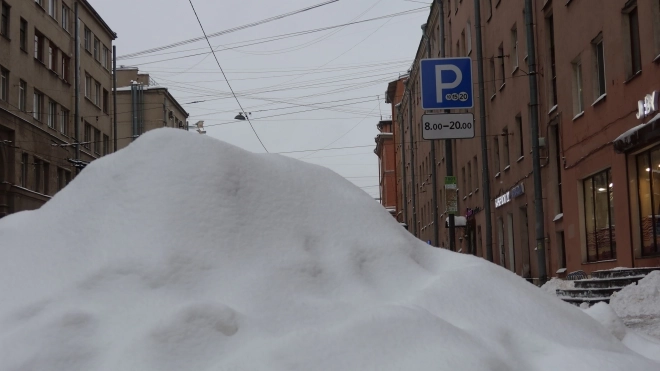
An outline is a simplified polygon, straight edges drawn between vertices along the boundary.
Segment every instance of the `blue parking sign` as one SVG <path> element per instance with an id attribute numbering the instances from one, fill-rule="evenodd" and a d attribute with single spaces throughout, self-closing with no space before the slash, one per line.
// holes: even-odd
<path id="1" fill-rule="evenodd" d="M 472 76 L 472 62 L 470 58 L 465 57 L 461 58 L 448 58 L 424 59 L 420 61 L 420 71 L 422 102 L 422 108 L 426 110 L 437 109 L 461 109 L 472 108 L 474 105 L 473 83 Z"/>

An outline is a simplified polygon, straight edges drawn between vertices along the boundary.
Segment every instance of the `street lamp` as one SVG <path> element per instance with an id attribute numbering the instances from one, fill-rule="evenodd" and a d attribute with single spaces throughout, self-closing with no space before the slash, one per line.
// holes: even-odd
<path id="1" fill-rule="evenodd" d="M 245 112 L 239 112 L 235 117 L 234 119 L 236 120 L 245 121 L 247 116 L 250 115 L 251 115 L 251 113 Z"/>

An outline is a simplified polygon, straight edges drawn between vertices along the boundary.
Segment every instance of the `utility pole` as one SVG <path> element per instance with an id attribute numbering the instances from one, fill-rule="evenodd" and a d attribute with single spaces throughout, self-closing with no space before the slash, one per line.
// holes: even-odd
<path id="1" fill-rule="evenodd" d="M 488 261 L 493 262 L 492 235 L 490 188 L 487 143 L 486 135 L 487 131 L 485 104 L 484 71 L 483 64 L 481 19 L 480 4 L 481 0 L 474 0 L 475 14 L 476 47 L 477 51 L 478 80 L 480 120 L 482 160 L 482 177 L 483 197 L 486 227 L 486 257 Z"/>
<path id="2" fill-rule="evenodd" d="M 439 237 L 438 203 L 437 200 L 437 165 L 435 145 L 435 140 L 431 140 L 430 154 L 432 165 L 432 203 L 434 230 L 434 246 L 440 246 Z M 431 59 L 431 44 L 430 39 L 426 32 L 426 23 L 422 27 L 423 32 L 423 36 L 426 40 L 427 48 L 427 58 Z"/>
<path id="3" fill-rule="evenodd" d="M 76 144 L 75 147 L 75 160 L 80 160 L 80 106 L 80 37 L 79 5 L 77 1 L 74 4 L 74 10 L 75 24 L 74 29 L 75 35 L 74 39 L 75 45 L 75 73 L 74 78 L 75 90 L 74 88 L 75 96 L 74 125 L 74 132 Z M 76 172 L 79 173 L 80 169 L 76 166 Z"/>
<path id="4" fill-rule="evenodd" d="M 439 8 L 439 21 L 440 35 L 439 39 L 440 53 L 440 58 L 445 58 L 446 54 L 444 42 L 445 37 L 444 22 L 444 7 L 443 0 L 437 0 Z M 451 139 L 445 139 L 445 150 L 446 172 L 446 176 L 453 176 L 453 144 Z M 448 215 L 449 239 L 449 246 L 451 251 L 456 251 L 455 230 L 455 221 L 454 214 L 450 213 Z M 445 110 L 444 113 L 450 113 L 450 110 Z"/>
<path id="5" fill-rule="evenodd" d="M 525 0 L 525 13 L 526 33 L 528 56 L 528 60 L 531 118 L 530 123 L 531 129 L 534 191 L 535 198 L 534 202 L 536 227 L 535 229 L 536 239 L 536 249 L 538 262 L 539 276 L 539 285 L 543 285 L 547 278 L 546 266 L 545 245 L 544 217 L 542 193 L 542 182 L 540 161 L 539 148 L 538 117 L 538 95 L 536 74 L 535 47 L 533 27 L 532 4 L 532 0 Z"/>
<path id="6" fill-rule="evenodd" d="M 118 137 L 117 116 L 117 80 L 116 59 L 117 61 L 116 54 L 116 45 L 113 45 L 113 125 L 114 147 L 114 152 L 118 151 Z"/>

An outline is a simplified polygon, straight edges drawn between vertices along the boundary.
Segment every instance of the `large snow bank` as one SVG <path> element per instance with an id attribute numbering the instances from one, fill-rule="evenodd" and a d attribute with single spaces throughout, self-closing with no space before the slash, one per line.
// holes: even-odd
<path id="1" fill-rule="evenodd" d="M 625 287 L 620 291 L 612 295 L 610 302 L 612 308 L 623 321 L 629 327 L 660 339 L 660 271 L 653 271 L 637 283 L 637 285 L 630 285 Z"/>
<path id="2" fill-rule="evenodd" d="M 624 323 L 609 305 L 601 302 L 591 307 L 583 310 L 589 315 L 600 323 L 612 333 L 617 338 L 623 342 L 627 347 L 648 358 L 660 362 L 660 339 L 654 338 L 626 327 Z"/>
<path id="3" fill-rule="evenodd" d="M 406 233 L 386 211 L 363 192 L 329 170 L 279 156 L 252 154 L 211 138 L 172 129 L 162 129 L 145 134 L 128 148 L 92 163 L 72 183 L 38 211 L 15 214 L 0 220 L 0 369 L 9 371 L 138 370 L 477 370 L 481 371 L 552 370 L 658 370 L 658 364 L 631 351 L 597 322 L 578 309 L 544 293 L 512 273 L 484 260 L 429 247 Z"/>

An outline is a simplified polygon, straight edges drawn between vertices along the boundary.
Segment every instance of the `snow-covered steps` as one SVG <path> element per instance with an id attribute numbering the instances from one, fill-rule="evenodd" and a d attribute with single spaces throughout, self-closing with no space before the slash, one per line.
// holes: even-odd
<path id="1" fill-rule="evenodd" d="M 591 274 L 591 278 L 587 279 L 574 280 L 574 288 L 566 289 L 557 289 L 556 293 L 558 297 L 565 301 L 578 306 L 585 303 L 590 306 L 598 302 L 604 302 L 609 303 L 610 298 L 614 293 L 619 291 L 628 285 L 635 284 L 651 272 L 655 270 L 660 270 L 660 266 L 655 268 L 620 268 L 609 270 L 596 271 Z"/>

